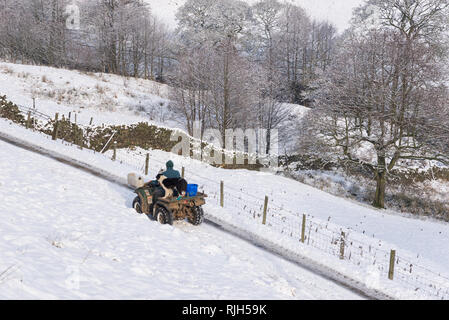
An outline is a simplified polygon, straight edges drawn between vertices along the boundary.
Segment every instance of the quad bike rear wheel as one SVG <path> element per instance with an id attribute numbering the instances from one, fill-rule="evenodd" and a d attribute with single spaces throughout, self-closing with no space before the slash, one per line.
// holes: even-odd
<path id="1" fill-rule="evenodd" d="M 195 206 L 191 208 L 190 216 L 189 214 L 188 219 L 189 223 L 190 223 L 195 226 L 198 226 L 202 224 L 204 220 L 204 212 L 202 208 L 203 207 Z"/>
<path id="2" fill-rule="evenodd" d="M 171 211 L 162 206 L 158 206 L 156 209 L 155 214 L 155 219 L 161 224 L 166 224 L 173 225 L 173 215 Z"/>

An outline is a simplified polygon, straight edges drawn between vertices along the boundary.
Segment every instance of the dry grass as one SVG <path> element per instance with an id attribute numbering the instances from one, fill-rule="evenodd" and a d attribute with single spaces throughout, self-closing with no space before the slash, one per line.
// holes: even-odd
<path id="1" fill-rule="evenodd" d="M 9 74 L 12 75 L 14 74 L 14 70 L 11 68 L 7 66 L 1 66 L 0 69 L 1 72 L 5 74 Z"/>
<path id="2" fill-rule="evenodd" d="M 431 175 L 427 172 L 419 172 L 412 170 L 403 173 L 395 177 L 390 177 L 387 186 L 385 202 L 387 208 L 400 212 L 412 214 L 421 217 L 428 217 L 449 222 L 449 199 L 445 193 L 446 188 L 443 186 L 449 186 L 447 178 L 447 169 L 434 170 L 433 177 L 437 177 L 434 185 Z M 296 180 L 331 194 L 345 198 L 349 198 L 367 204 L 371 204 L 374 198 L 376 183 L 371 175 L 360 170 L 350 170 L 350 172 L 339 170 L 317 170 L 297 169 L 292 172 L 286 174 Z M 337 175 L 338 179 L 334 179 L 328 176 Z"/>
<path id="3" fill-rule="evenodd" d="M 88 71 L 86 71 L 82 70 L 78 72 L 81 74 L 83 74 L 89 76 L 95 76 L 95 73 Z"/>
<path id="4" fill-rule="evenodd" d="M 117 111 L 117 108 L 114 100 L 110 98 L 106 97 L 101 99 L 101 103 L 99 105 L 100 110 L 104 110 L 106 111 L 113 112 Z"/>
<path id="5" fill-rule="evenodd" d="M 95 86 L 95 88 L 100 95 L 104 95 L 106 92 L 106 91 L 105 87 L 101 86 L 97 83 Z"/>
<path id="6" fill-rule="evenodd" d="M 100 73 L 100 74 L 96 76 L 99 80 L 103 82 L 108 83 L 109 81 L 110 80 L 106 79 L 105 75 L 102 73 Z"/>
<path id="7" fill-rule="evenodd" d="M 133 98 L 136 98 L 136 94 L 131 90 L 127 89 L 128 90 L 124 90 L 126 91 L 124 92 L 126 96 Z"/>
<path id="8" fill-rule="evenodd" d="M 20 78 L 27 79 L 31 76 L 30 73 L 26 72 L 21 72 L 17 74 L 17 77 Z"/>
<path id="9" fill-rule="evenodd" d="M 56 90 L 48 90 L 43 92 L 45 93 L 44 95 L 52 99 L 54 99 L 55 98 L 57 94 Z"/>
<path id="10" fill-rule="evenodd" d="M 425 196 L 400 192 L 389 195 L 387 199 L 387 203 L 393 208 L 399 211 L 404 212 L 411 213 L 415 214 L 419 216 L 424 216 L 431 217 L 449 222 L 449 203 L 445 203 L 437 200 L 433 200 Z"/>

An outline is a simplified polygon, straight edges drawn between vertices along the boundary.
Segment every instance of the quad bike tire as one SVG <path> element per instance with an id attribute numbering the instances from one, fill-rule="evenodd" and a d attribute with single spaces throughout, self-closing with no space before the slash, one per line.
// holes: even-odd
<path id="1" fill-rule="evenodd" d="M 198 226 L 202 224 L 204 220 L 204 213 L 203 208 L 198 206 L 195 206 L 191 208 L 191 214 L 188 218 L 188 222 L 195 226 Z"/>
<path id="2" fill-rule="evenodd" d="M 157 206 L 155 213 L 155 220 L 159 222 L 161 224 L 166 224 L 173 225 L 173 215 L 171 211 L 162 206 Z"/>
<path id="3" fill-rule="evenodd" d="M 133 201 L 132 207 L 136 210 L 137 213 L 141 214 L 143 213 L 142 210 L 141 200 L 139 196 L 137 196 Z"/>

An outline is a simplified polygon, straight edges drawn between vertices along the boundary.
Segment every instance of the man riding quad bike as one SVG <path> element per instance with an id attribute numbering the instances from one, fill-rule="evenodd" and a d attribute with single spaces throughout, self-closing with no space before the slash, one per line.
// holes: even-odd
<path id="1" fill-rule="evenodd" d="M 173 169 L 174 165 L 172 161 L 166 162 L 166 170 L 159 172 L 156 179 L 135 190 L 138 196 L 134 199 L 133 204 L 134 209 L 139 213 L 144 213 L 164 224 L 172 224 L 174 220 L 181 220 L 187 218 L 189 222 L 195 225 L 201 224 L 203 220 L 204 214 L 202 206 L 205 202 L 207 195 L 197 192 L 197 185 L 187 185 L 187 182 L 183 179 L 178 171 Z"/>
<path id="2" fill-rule="evenodd" d="M 154 205 L 158 200 L 160 198 L 165 196 L 166 194 L 165 188 L 161 185 L 159 181 L 161 176 L 163 176 L 167 178 L 168 179 L 182 179 L 180 174 L 179 171 L 172 169 L 174 168 L 174 164 L 170 159 L 166 164 L 166 170 L 161 172 L 157 175 L 156 180 L 150 181 L 150 183 L 153 187 L 152 196 L 152 202 L 150 206 L 149 211 L 153 213 L 154 216 Z M 179 192 L 175 192 L 174 194 L 175 196 L 179 196 Z M 174 190 L 177 191 L 179 190 Z M 178 193 L 177 195 L 175 194 Z"/>

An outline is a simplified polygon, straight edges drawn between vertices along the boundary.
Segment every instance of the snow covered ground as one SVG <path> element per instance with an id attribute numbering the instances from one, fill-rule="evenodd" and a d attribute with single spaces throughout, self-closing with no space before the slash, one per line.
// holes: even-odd
<path id="1" fill-rule="evenodd" d="M 387 282 L 385 273 L 390 249 L 396 249 L 401 263 L 414 272 L 421 266 L 433 272 L 429 273 L 422 268 L 427 280 L 442 280 L 445 286 L 449 285 L 448 279 L 449 251 L 444 248 L 449 239 L 449 227 L 447 223 L 425 219 L 418 219 L 389 210 L 383 211 L 349 200 L 334 196 L 292 180 L 265 172 L 251 172 L 244 170 L 226 170 L 215 168 L 200 162 L 180 157 L 157 150 L 118 150 L 118 162 L 112 162 L 102 155 L 49 140 L 47 136 L 29 131 L 0 118 L 0 132 L 4 132 L 96 166 L 123 177 L 132 170 L 141 173 L 146 152 L 150 153 L 150 179 L 162 167 L 168 158 L 174 159 L 176 167 L 186 167 L 186 178 L 191 182 L 200 184 L 200 188 L 211 195 L 206 208 L 209 213 L 240 225 L 254 232 L 334 268 L 376 288 L 384 290 L 401 298 L 433 298 L 426 289 L 428 282 L 412 282 L 408 288 L 396 282 Z M 37 110 L 51 115 L 55 112 L 66 115 L 70 110 L 78 112 L 78 123 L 87 124 L 93 116 L 95 123 L 123 124 L 147 121 L 151 110 L 157 110 L 154 123 L 173 127 L 180 125 L 172 121 L 167 110 L 168 99 L 159 97 L 166 94 L 167 87 L 147 80 L 124 79 L 115 75 L 89 74 L 53 68 L 0 63 L 0 94 L 5 94 L 15 103 L 31 106 L 33 96 L 37 96 Z M 356 253 L 357 245 L 363 245 L 358 255 L 369 256 L 374 250 L 382 256 L 373 256 L 355 266 L 311 248 L 299 246 L 297 241 L 303 213 L 307 214 L 307 221 L 325 233 L 336 234 L 343 230 L 353 246 L 346 254 Z M 265 194 L 269 197 L 267 226 L 261 226 L 261 213 Z M 225 186 L 225 210 L 217 209 L 219 189 L 221 179 Z M 312 234 L 309 239 L 319 247 L 319 239 Z M 372 268 L 372 263 L 381 261 L 382 269 Z M 298 107 L 298 116 L 303 115 L 307 110 Z M 335 250 L 323 244 L 323 251 Z M 139 100 L 145 108 L 139 109 Z M 3 166 L 3 150 L 0 149 Z M 113 100 L 113 108 L 108 108 Z M 285 234 L 292 234 L 291 239 Z"/>
<path id="2" fill-rule="evenodd" d="M 94 125 L 109 124 L 131 124 L 141 121 L 148 122 L 158 125 L 167 125 L 171 127 L 176 127 L 180 124 L 173 119 L 168 107 L 169 86 L 149 80 L 122 77 L 115 75 L 100 73 L 89 73 L 71 70 L 40 66 L 34 66 L 0 62 L 0 94 L 6 94 L 10 100 L 17 104 L 32 107 L 34 97 L 36 108 L 41 112 L 51 115 L 56 113 L 68 115 L 70 111 L 73 117 L 76 112 L 78 124 L 89 124 L 92 117 Z"/>
<path id="3" fill-rule="evenodd" d="M 133 195 L 131 191 L 66 165 L 0 141 L 0 214 L 2 221 L 0 225 L 0 299 L 359 299 L 357 295 L 301 268 L 208 225 L 193 227 L 181 221 L 174 226 L 162 226 L 143 215 L 138 215 L 130 208 Z"/>
<path id="4" fill-rule="evenodd" d="M 281 245 L 288 250 L 299 253 L 376 289 L 382 290 L 402 299 L 427 298 L 433 299 L 432 290 L 427 290 L 428 281 L 436 281 L 447 287 L 448 282 L 444 276 L 447 271 L 448 253 L 444 245 L 449 237 L 448 225 L 440 222 L 411 219 L 391 211 L 379 211 L 357 203 L 336 197 L 289 179 L 262 172 L 251 172 L 244 170 L 226 170 L 214 168 L 202 163 L 156 150 L 150 150 L 150 178 L 160 169 L 168 158 L 172 158 L 178 168 L 186 166 L 186 178 L 191 182 L 200 184 L 200 189 L 205 190 L 210 196 L 205 213 L 239 226 Z M 107 157 L 61 143 L 52 141 L 45 135 L 33 132 L 4 120 L 0 120 L 0 131 L 90 164 L 122 177 L 133 170 L 137 172 L 143 167 L 145 153 L 141 151 L 119 150 L 118 161 L 113 162 Z M 366 261 L 361 260 L 355 265 L 346 260 L 340 261 L 332 252 L 317 250 L 312 244 L 319 239 L 307 227 L 312 245 L 302 246 L 297 242 L 297 238 L 290 238 L 279 230 L 279 222 L 287 221 L 295 232 L 300 230 L 300 213 L 308 213 L 308 221 L 313 221 L 313 229 L 320 224 L 326 224 L 326 230 L 345 230 L 355 250 L 360 243 L 364 245 Z M 408 260 L 413 262 L 413 275 L 418 274 L 417 282 L 404 283 L 387 280 L 386 273 L 388 256 L 372 256 L 373 252 L 388 253 L 391 248 L 396 249 L 402 267 Z M 262 226 L 260 216 L 264 193 L 270 197 L 268 220 L 267 226 Z M 217 208 L 219 184 L 220 178 L 225 184 L 225 210 Z M 372 259 L 380 261 L 385 268 L 379 270 L 372 266 Z M 406 274 L 403 269 L 398 277 Z M 421 269 L 417 266 L 424 266 L 426 270 Z M 282 204 L 281 208 L 275 204 Z"/>

